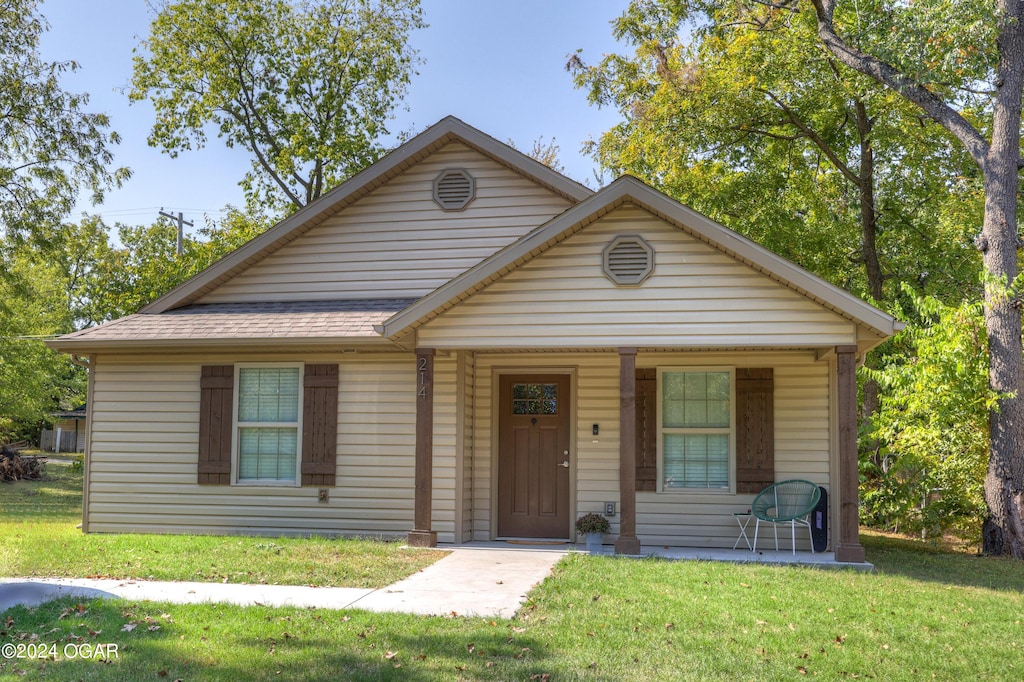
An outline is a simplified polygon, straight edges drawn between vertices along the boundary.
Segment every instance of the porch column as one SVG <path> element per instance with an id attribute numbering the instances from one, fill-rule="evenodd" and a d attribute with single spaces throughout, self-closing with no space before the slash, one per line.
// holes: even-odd
<path id="1" fill-rule="evenodd" d="M 620 366 L 620 533 L 615 545 L 615 553 L 620 554 L 636 555 L 640 553 L 640 543 L 636 535 L 636 361 L 637 348 L 619 348 Z"/>
<path id="2" fill-rule="evenodd" d="M 839 465 L 839 502 L 838 541 L 835 545 L 836 561 L 860 563 L 865 562 L 865 551 L 859 540 L 859 512 L 857 420 L 856 345 L 836 346 L 837 366 L 837 397 Z"/>
<path id="3" fill-rule="evenodd" d="M 432 447 L 433 425 L 433 371 L 434 349 L 416 349 L 416 422 L 414 528 L 408 533 L 408 545 L 418 547 L 435 547 L 437 543 L 437 532 L 431 530 L 432 492 Z"/>

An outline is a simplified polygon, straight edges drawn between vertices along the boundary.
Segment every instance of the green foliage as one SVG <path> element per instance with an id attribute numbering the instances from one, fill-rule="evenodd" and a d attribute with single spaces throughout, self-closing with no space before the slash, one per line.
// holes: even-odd
<path id="1" fill-rule="evenodd" d="M 610 524 L 608 519 L 601 514 L 593 513 L 589 513 L 578 518 L 575 524 L 576 531 L 583 534 L 592 533 L 598 533 L 605 534 L 610 532 Z"/>
<path id="2" fill-rule="evenodd" d="M 13 238 L 0 241 L 0 254 L 5 254 L 0 285 L 0 387 L 0 442 L 26 439 L 34 441 L 51 411 L 73 408 L 85 401 L 86 373 L 67 356 L 47 348 L 42 340 L 127 315 L 135 312 L 266 229 L 269 221 L 261 217 L 253 218 L 230 207 L 224 219 L 207 223 L 195 237 L 185 236 L 183 256 L 176 256 L 176 228 L 165 221 L 149 226 L 118 226 L 120 244 L 112 243 L 109 229 L 98 216 L 85 216 L 80 223 L 63 225 L 59 239 L 22 242 Z"/>
<path id="3" fill-rule="evenodd" d="M 91 190 L 95 201 L 101 200 L 104 190 L 129 177 L 128 169 L 107 170 L 112 160 L 111 146 L 119 142 L 118 135 L 110 130 L 107 115 L 87 113 L 88 95 L 66 92 L 59 83 L 62 73 L 80 68 L 76 62 L 45 62 L 39 55 L 39 37 L 48 27 L 38 12 L 36 0 L 0 0 L 0 229 L 5 229 L 8 237 L 31 237 L 44 240 L 54 238 L 60 221 L 71 209 L 83 189 Z"/>
<path id="4" fill-rule="evenodd" d="M 906 286 L 903 291 L 907 306 L 905 316 L 914 320 L 894 341 L 903 353 L 890 356 L 888 365 L 876 370 L 865 368 L 862 374 L 878 382 L 881 390 L 879 409 L 872 419 L 873 432 L 869 435 L 880 447 L 862 457 L 862 517 L 869 525 L 935 536 L 951 529 L 972 538 L 978 536 L 985 507 L 982 490 L 989 450 L 988 417 L 1000 397 L 989 389 L 986 334 L 980 302 L 946 305 L 934 298 L 917 295 Z"/>
<path id="5" fill-rule="evenodd" d="M 376 160 L 383 151 L 375 141 L 387 132 L 385 124 L 405 93 L 418 57 L 406 42 L 410 32 L 423 26 L 418 0 L 306 0 L 297 3 L 284 0 L 185 0 L 160 4 L 149 36 L 135 56 L 131 100 L 151 99 L 157 118 L 148 141 L 171 155 L 206 144 L 207 131 L 213 129 L 228 147 L 240 146 L 252 154 L 252 170 L 241 180 L 252 209 L 295 210 L 318 198 L 322 192 Z"/>
<path id="6" fill-rule="evenodd" d="M 590 66 L 577 56 L 569 62 L 578 88 L 584 89 L 593 104 L 618 108 L 624 120 L 588 146 L 601 166 L 615 173 L 630 173 L 833 282 L 863 296 L 890 282 L 906 281 L 943 296 L 960 296 L 966 283 L 976 282 L 978 258 L 947 258 L 968 248 L 977 223 L 946 219 L 956 213 L 981 213 L 978 172 L 942 128 L 926 119 L 900 97 L 836 62 L 817 44 L 814 12 L 790 12 L 759 3 L 714 3 L 685 0 L 635 0 L 613 25 L 615 37 L 632 47 L 632 54 L 613 54 Z M 868 250 L 876 250 L 881 271 L 869 282 Z M 864 202 L 875 225 L 865 225 Z"/>
<path id="7" fill-rule="evenodd" d="M 0 388 L 0 442 L 28 439 L 35 440 L 44 421 L 49 420 L 48 413 L 58 409 L 70 409 L 80 402 L 85 392 L 86 377 L 84 371 L 71 363 L 68 357 L 45 347 L 43 338 L 72 331 L 72 314 L 67 305 L 67 290 L 58 268 L 34 258 L 33 254 L 24 249 L 6 259 L 4 276 L 0 278 Z"/>
<path id="8" fill-rule="evenodd" d="M 229 206 L 226 215 L 218 221 L 208 220 L 195 235 L 184 235 L 181 256 L 177 256 L 177 226 L 163 217 L 150 226 L 116 225 L 120 247 L 109 247 L 104 260 L 96 264 L 96 280 L 102 283 L 102 287 L 90 301 L 97 322 L 114 319 L 134 313 L 198 273 L 225 255 L 269 228 L 269 220 L 262 216 L 253 217 Z M 102 229 L 109 232 L 105 224 Z"/>

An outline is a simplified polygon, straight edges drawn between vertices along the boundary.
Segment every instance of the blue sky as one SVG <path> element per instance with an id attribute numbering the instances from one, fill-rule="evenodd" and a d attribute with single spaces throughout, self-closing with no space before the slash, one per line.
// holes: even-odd
<path id="1" fill-rule="evenodd" d="M 602 54 L 622 50 L 612 39 L 610 22 L 623 11 L 626 0 L 422 0 L 428 28 L 416 32 L 410 39 L 425 60 L 410 88 L 407 111 L 399 111 L 391 130 L 420 131 L 450 113 L 502 141 L 512 140 L 524 151 L 538 138 L 555 139 L 566 174 L 580 181 L 592 180 L 594 163 L 579 153 L 580 143 L 609 129 L 618 119 L 616 112 L 590 107 L 583 92 L 575 90 L 564 66 L 568 54 L 581 47 L 586 61 L 596 61 Z M 44 0 L 41 9 L 52 29 L 42 39 L 43 58 L 51 60 L 75 59 L 82 68 L 65 79 L 66 89 L 91 94 L 90 110 L 106 112 L 123 141 L 115 151 L 117 164 L 129 166 L 135 175 L 123 188 L 110 192 L 102 206 L 80 205 L 70 218 L 77 219 L 82 211 L 102 214 L 108 223 L 149 224 L 161 209 L 179 211 L 200 226 L 204 213 L 215 217 L 225 204 L 244 204 L 237 183 L 250 163 L 244 151 L 227 149 L 212 135 L 206 149 L 183 153 L 176 160 L 147 145 L 146 138 L 153 121 L 152 109 L 145 102 L 130 105 L 122 90 L 130 80 L 132 51 L 147 34 L 151 16 L 144 0 L 106 0 L 100 3 L 77 0 Z"/>

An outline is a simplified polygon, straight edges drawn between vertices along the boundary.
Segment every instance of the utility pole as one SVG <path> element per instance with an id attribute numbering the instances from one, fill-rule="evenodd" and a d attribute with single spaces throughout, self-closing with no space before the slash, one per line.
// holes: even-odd
<path id="1" fill-rule="evenodd" d="M 182 255 L 183 249 L 183 227 L 186 225 L 190 227 L 194 227 L 194 223 L 190 221 L 184 221 L 183 217 L 183 213 L 179 211 L 176 216 L 166 212 L 161 208 L 159 215 L 177 221 L 177 237 L 176 252 L 179 257 Z"/>

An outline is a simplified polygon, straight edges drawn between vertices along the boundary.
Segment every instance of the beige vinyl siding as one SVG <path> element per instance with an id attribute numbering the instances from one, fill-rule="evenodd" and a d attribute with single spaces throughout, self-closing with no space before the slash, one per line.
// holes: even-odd
<path id="1" fill-rule="evenodd" d="M 455 508 L 461 516 L 460 524 L 456 529 L 455 536 L 461 543 L 472 540 L 473 514 L 473 453 L 475 398 L 475 373 L 476 361 L 475 354 L 470 351 L 458 351 L 459 374 L 457 385 L 457 407 L 458 411 L 456 429 L 459 446 L 456 453 L 456 461 L 457 465 L 455 483 L 459 492 Z"/>
<path id="2" fill-rule="evenodd" d="M 412 354 L 361 353 L 303 357 L 215 356 L 169 359 L 101 356 L 96 363 L 88 511 L 91 532 L 134 532 L 282 534 L 377 534 L 402 538 L 413 526 L 415 418 L 415 360 Z M 268 361 L 340 362 L 337 480 L 328 504 L 317 503 L 317 487 L 199 486 L 196 481 L 200 365 L 204 364 Z M 435 439 L 435 526 L 444 542 L 452 542 L 454 446 L 454 360 L 441 358 L 437 365 L 435 394 L 438 423 Z"/>
<path id="3" fill-rule="evenodd" d="M 804 347 L 856 343 L 855 324 L 638 208 L 622 207 L 605 216 L 419 328 L 419 343 L 428 346 L 461 348 L 530 347 L 603 348 L 623 346 L 644 347 Z M 655 270 L 640 287 L 618 287 L 602 274 L 602 250 L 612 239 L 621 234 L 639 234 L 655 249 Z"/>
<path id="4" fill-rule="evenodd" d="M 694 355 L 678 361 L 686 365 L 769 367 L 774 368 L 775 454 L 775 481 L 793 478 L 806 479 L 828 488 L 830 484 L 829 362 L 814 360 L 814 354 L 809 352 L 788 353 L 751 353 L 740 356 L 725 354 Z M 755 494 L 684 493 L 637 493 L 638 533 L 642 543 L 650 545 L 676 545 L 713 548 L 731 548 L 739 532 L 732 513 L 749 509 Z M 642 355 L 638 363 L 647 366 L 677 364 L 676 358 L 670 359 L 658 354 Z M 797 548 L 809 549 L 806 528 L 797 532 Z M 780 529 L 780 546 L 784 537 L 789 542 L 789 532 Z M 770 547 L 763 539 L 758 548 Z M 753 524 L 748 535 L 753 540 Z M 762 536 L 772 531 L 769 525 Z"/>
<path id="5" fill-rule="evenodd" d="M 461 143 L 451 143 L 347 208 L 203 297 L 199 303 L 315 300 L 354 298 L 417 298 L 428 293 L 571 206 L 570 202 Z M 434 178 L 445 168 L 463 168 L 476 179 L 476 199 L 462 212 L 445 212 L 432 200 Z"/>
<path id="6" fill-rule="evenodd" d="M 475 430 L 473 457 L 474 509 L 474 540 L 485 540 L 493 538 L 492 514 L 496 440 L 491 435 L 496 428 L 493 389 L 496 372 L 530 373 L 537 368 L 574 370 L 575 417 L 573 476 L 576 494 L 571 506 L 577 515 L 591 511 L 602 512 L 605 502 L 619 502 L 619 356 L 609 353 L 551 354 L 477 354 Z M 765 353 L 640 353 L 637 364 L 641 367 L 706 366 L 773 367 L 775 378 L 776 480 L 798 477 L 829 486 L 830 439 L 828 362 L 815 360 L 813 351 Z M 749 508 L 754 496 L 723 493 L 682 492 L 678 493 L 637 493 L 638 535 L 643 545 L 731 548 L 738 532 L 732 514 Z M 612 535 L 618 534 L 618 514 L 612 520 Z M 598 438 L 591 434 L 595 422 L 601 428 Z M 798 546 L 808 541 L 798 533 Z"/>
<path id="7" fill-rule="evenodd" d="M 457 367 L 455 355 L 438 354 L 434 361 L 433 409 L 434 413 L 432 483 L 432 530 L 437 531 L 439 542 L 454 542 L 456 506 L 456 471 L 457 467 L 456 444 L 456 389 Z M 414 495 L 414 477 L 409 481 L 409 494 Z M 415 383 L 410 388 L 410 393 L 415 394 Z"/>

